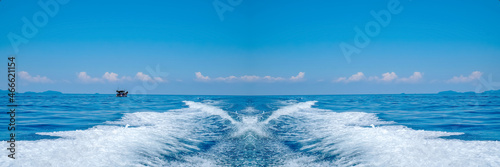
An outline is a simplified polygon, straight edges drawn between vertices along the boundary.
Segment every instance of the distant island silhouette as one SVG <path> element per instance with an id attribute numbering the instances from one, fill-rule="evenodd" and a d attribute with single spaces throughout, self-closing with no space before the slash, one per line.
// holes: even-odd
<path id="1" fill-rule="evenodd" d="M 500 90 L 493 90 L 485 91 L 481 93 L 477 93 L 472 91 L 464 92 L 460 92 L 449 90 L 447 91 L 443 91 L 436 93 L 439 94 L 446 94 L 444 95 L 449 94 L 500 94 Z"/>
<path id="2" fill-rule="evenodd" d="M 37 92 L 29 91 L 21 93 L 17 92 L 15 93 L 24 94 L 62 94 L 64 93 L 57 91 L 49 90 L 47 91 L 41 92 Z M 10 92 L 7 90 L 1 90 L 0 88 L 0 93 L 4 94 L 8 94 Z"/>

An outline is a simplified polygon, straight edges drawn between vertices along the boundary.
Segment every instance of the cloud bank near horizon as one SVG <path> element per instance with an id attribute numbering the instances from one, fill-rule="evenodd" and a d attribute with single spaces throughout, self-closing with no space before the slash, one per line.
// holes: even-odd
<path id="1" fill-rule="evenodd" d="M 483 74 L 483 73 L 479 71 L 475 71 L 470 74 L 470 75 L 465 77 L 462 75 L 458 76 L 454 76 L 454 77 L 446 81 L 449 83 L 465 83 L 474 81 L 480 79 Z"/>
<path id="2" fill-rule="evenodd" d="M 38 83 L 53 83 L 53 81 L 45 76 L 41 76 L 39 75 L 33 76 L 28 73 L 29 72 L 24 71 L 21 71 L 20 70 L 19 75 L 21 79 L 29 82 Z"/>
<path id="3" fill-rule="evenodd" d="M 260 77 L 262 76 L 250 75 L 245 75 L 237 77 L 235 76 L 211 78 L 209 76 L 205 76 L 200 72 L 195 72 L 196 77 L 195 81 L 204 82 L 214 81 L 229 82 L 269 82 L 288 81 L 293 82 L 304 81 L 305 76 L 305 72 L 299 72 L 296 76 L 292 76 L 288 78 L 278 77 L 268 76 Z"/>
<path id="4" fill-rule="evenodd" d="M 397 74 L 394 72 L 388 72 L 381 74 L 381 77 L 375 76 L 371 76 L 367 77 L 363 72 L 359 72 L 355 74 L 354 74 L 349 77 L 340 77 L 334 80 L 333 81 L 333 82 L 338 83 L 342 82 L 343 83 L 347 83 L 365 81 L 383 82 L 387 83 L 392 82 L 416 83 L 422 81 L 423 77 L 423 73 L 419 72 L 415 72 L 410 76 L 406 78 L 399 78 Z"/>
<path id="5" fill-rule="evenodd" d="M 362 72 L 358 72 L 348 77 L 339 77 L 331 81 L 334 83 L 352 83 L 356 82 L 381 83 L 424 83 L 424 74 L 421 72 L 414 72 L 411 76 L 405 77 L 401 77 L 396 74 L 396 72 L 388 72 L 384 73 L 379 76 L 367 76 Z M 226 83 L 245 82 L 263 82 L 267 83 L 284 82 L 294 82 L 305 81 L 305 72 L 300 72 L 294 76 L 287 77 L 263 76 L 251 75 L 219 77 L 212 78 L 212 77 L 204 75 L 200 72 L 195 72 L 195 77 L 194 81 L 201 82 L 222 82 Z M 76 81 L 83 83 L 109 83 L 133 81 L 164 83 L 168 82 L 165 78 L 159 77 L 153 77 L 142 72 L 138 72 L 133 76 L 119 76 L 119 74 L 112 72 L 106 72 L 100 77 L 93 77 L 83 70 L 82 72 L 77 73 Z M 479 71 L 474 71 L 470 74 L 465 76 L 464 75 L 454 76 L 446 80 L 432 80 L 431 83 L 436 82 L 451 84 L 470 83 L 477 81 L 483 76 L 483 73 Z M 21 80 L 31 83 L 57 83 L 58 81 L 50 79 L 46 76 L 36 75 L 32 75 L 25 71 L 20 71 L 18 74 Z M 69 84 L 68 80 L 62 80 Z"/>

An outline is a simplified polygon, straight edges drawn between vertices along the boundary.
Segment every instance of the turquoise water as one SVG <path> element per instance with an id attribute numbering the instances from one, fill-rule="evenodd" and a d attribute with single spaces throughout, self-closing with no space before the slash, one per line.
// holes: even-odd
<path id="1" fill-rule="evenodd" d="M 322 96 L 199 96 L 135 95 L 125 98 L 118 98 L 113 95 L 19 95 L 16 119 L 17 160 L 13 161 L 7 159 L 7 151 L 1 152 L 0 164 L 8 164 L 12 166 L 217 166 L 420 166 L 500 166 L 500 98 L 496 95 L 344 95 Z M 4 129 L 0 137 L 5 148 L 9 132 Z M 7 114 L 3 114 L 0 123 L 7 127 Z"/>

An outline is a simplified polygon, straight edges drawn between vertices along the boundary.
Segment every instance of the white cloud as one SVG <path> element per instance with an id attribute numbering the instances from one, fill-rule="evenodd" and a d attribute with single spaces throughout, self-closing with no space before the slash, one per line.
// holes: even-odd
<path id="1" fill-rule="evenodd" d="M 370 81 L 385 82 L 390 82 L 398 78 L 398 77 L 395 72 L 387 72 L 382 74 L 382 78 L 380 78 L 377 76 L 372 76 L 368 77 L 369 82 Z"/>
<path id="2" fill-rule="evenodd" d="M 234 82 L 238 81 L 243 82 L 272 82 L 283 81 L 287 81 L 288 80 L 286 79 L 282 77 L 278 77 L 266 76 L 262 77 L 254 75 L 246 75 L 238 77 L 237 76 L 219 77 L 212 79 L 208 76 L 205 76 L 200 73 L 202 72 L 196 72 L 195 74 L 197 82 L 198 81 L 204 81 L 204 82 L 209 81 L 213 81 Z M 299 72 L 297 76 L 292 76 L 288 81 L 299 81 L 303 80 L 305 76 L 305 72 Z"/>
<path id="3" fill-rule="evenodd" d="M 118 77 L 118 74 L 111 72 L 112 73 L 107 72 L 103 75 L 102 79 L 103 77 L 106 81 L 107 80 L 111 82 L 114 82 L 120 80 L 116 77 Z"/>
<path id="4" fill-rule="evenodd" d="M 334 81 L 335 82 L 343 82 L 347 83 L 351 82 L 355 82 L 363 80 L 366 78 L 364 74 L 361 72 L 359 72 L 353 75 L 348 78 L 345 77 L 341 77 Z"/>
<path id="5" fill-rule="evenodd" d="M 271 82 L 278 81 L 284 81 L 285 79 L 281 77 L 274 77 L 270 76 L 267 76 L 263 77 L 263 79 Z"/>
<path id="6" fill-rule="evenodd" d="M 19 74 L 20 78 L 29 82 L 40 83 L 51 83 L 54 82 L 45 76 L 35 75 L 37 76 L 31 76 L 28 72 L 24 71 L 20 71 Z"/>
<path id="7" fill-rule="evenodd" d="M 408 78 L 402 78 L 397 81 L 411 83 L 415 83 L 419 81 L 423 78 L 423 74 L 420 72 L 414 72 L 413 75 Z"/>
<path id="8" fill-rule="evenodd" d="M 363 72 L 359 72 L 355 74 L 354 74 L 348 78 L 346 77 L 340 77 L 333 81 L 334 82 L 342 82 L 346 83 L 364 81 L 386 82 L 391 82 L 395 81 L 400 82 L 412 83 L 420 81 L 423 77 L 423 74 L 419 72 L 414 72 L 413 75 L 407 78 L 398 78 L 397 74 L 394 72 L 387 72 L 382 74 L 381 77 L 376 76 L 372 76 L 366 77 Z"/>
<path id="9" fill-rule="evenodd" d="M 150 76 L 145 74 L 141 72 L 138 72 L 135 77 L 137 79 L 143 81 L 151 81 L 152 79 Z"/>
<path id="10" fill-rule="evenodd" d="M 209 81 L 210 79 L 210 77 L 206 76 L 204 76 L 200 73 L 202 72 L 197 72 L 195 73 L 197 80 L 202 81 Z"/>
<path id="11" fill-rule="evenodd" d="M 293 76 L 289 79 L 292 81 L 297 81 L 301 80 L 305 77 L 305 73 L 303 72 L 298 72 L 300 73 L 296 76 Z"/>
<path id="12" fill-rule="evenodd" d="M 396 72 L 388 72 L 381 75 L 384 77 L 380 80 L 387 82 L 389 82 L 399 77 L 394 73 Z"/>
<path id="13" fill-rule="evenodd" d="M 469 75 L 470 76 L 464 77 L 463 75 L 457 76 L 459 77 L 455 76 L 453 78 L 448 80 L 447 82 L 454 83 L 462 83 L 469 82 L 479 79 L 482 75 L 483 74 L 479 71 L 475 71 L 473 72 Z"/>
<path id="14" fill-rule="evenodd" d="M 227 77 L 219 77 L 214 80 L 225 81 L 232 81 L 237 79 L 237 77 L 235 76 L 231 76 Z"/>
<path id="15" fill-rule="evenodd" d="M 253 75 L 249 76 L 250 75 L 243 75 L 245 76 L 241 76 L 240 79 L 243 81 L 250 82 L 254 82 L 260 80 L 260 77 L 258 76 Z"/>
<path id="16" fill-rule="evenodd" d="M 138 72 L 135 77 L 135 79 L 145 82 L 165 82 L 165 80 L 160 77 L 153 77 L 153 78 L 148 75 L 141 72 Z"/>
<path id="17" fill-rule="evenodd" d="M 83 82 L 100 82 L 103 81 L 99 78 L 94 78 L 90 76 L 85 72 L 80 72 L 78 75 L 78 79 Z"/>
<path id="18" fill-rule="evenodd" d="M 167 81 L 160 77 L 154 77 L 154 79 L 153 77 L 154 81 L 159 82 L 165 82 Z"/>

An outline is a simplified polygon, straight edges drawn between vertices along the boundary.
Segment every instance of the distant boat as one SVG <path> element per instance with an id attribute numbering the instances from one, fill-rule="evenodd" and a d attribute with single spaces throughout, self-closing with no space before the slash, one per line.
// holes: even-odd
<path id="1" fill-rule="evenodd" d="M 116 90 L 117 94 L 116 93 L 116 97 L 127 97 L 128 91 L 122 90 Z"/>

